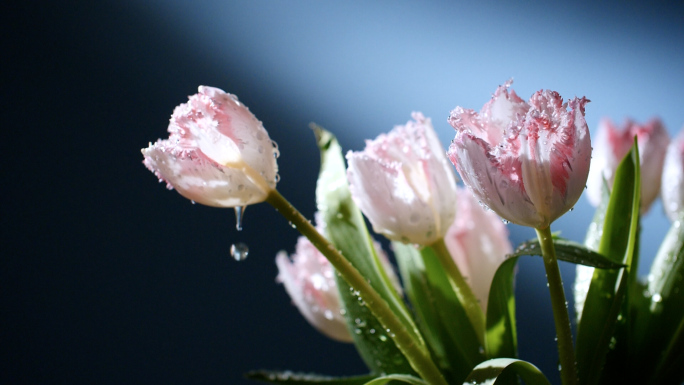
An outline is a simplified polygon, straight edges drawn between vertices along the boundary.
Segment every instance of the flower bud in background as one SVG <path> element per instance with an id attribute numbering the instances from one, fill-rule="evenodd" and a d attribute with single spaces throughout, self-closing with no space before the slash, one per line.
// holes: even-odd
<path id="1" fill-rule="evenodd" d="M 486 315 L 489 291 L 495 274 L 500 264 L 504 262 L 507 254 L 513 253 L 512 246 L 508 238 L 507 228 L 496 214 L 480 206 L 474 196 L 466 188 L 459 188 L 457 194 L 457 214 L 455 220 L 448 230 L 444 240 L 447 247 L 462 274 L 466 279 Z"/>
<path id="2" fill-rule="evenodd" d="M 333 267 L 325 257 L 307 238 L 300 236 L 297 241 L 295 253 L 289 258 L 283 250 L 276 255 L 276 264 L 279 271 L 277 281 L 282 283 L 295 305 L 311 325 L 328 337 L 343 342 L 353 342 L 352 337 L 348 329 L 343 310 Z M 386 255 L 379 243 L 374 242 L 376 253 L 390 280 L 401 293 L 398 279 Z M 318 232 L 325 233 L 317 216 Z"/>
<path id="3" fill-rule="evenodd" d="M 684 127 L 679 135 L 669 144 L 665 157 L 662 178 L 661 192 L 664 209 L 671 221 L 676 221 L 684 211 Z"/>
<path id="4" fill-rule="evenodd" d="M 277 254 L 276 261 L 279 272 L 276 280 L 282 283 L 295 305 L 311 325 L 328 337 L 343 342 L 352 342 L 352 338 L 347 327 L 341 304 L 333 267 L 308 239 L 300 235 L 297 242 L 295 252 L 289 260 L 286 252 L 282 251 Z"/>
<path id="5" fill-rule="evenodd" d="M 636 136 L 639 150 L 641 170 L 641 212 L 645 213 L 658 195 L 661 184 L 661 176 L 666 149 L 669 139 L 667 132 L 659 119 L 653 119 L 642 125 L 630 120 L 619 129 L 608 119 L 603 119 L 599 125 L 593 145 L 594 149 L 590 172 L 587 182 L 587 197 L 593 206 L 598 206 L 600 202 L 603 179 L 607 181 L 609 187 L 612 187 L 615 170 L 634 144 L 634 137 Z"/>
<path id="6" fill-rule="evenodd" d="M 382 134 L 374 140 L 366 142 L 366 148 L 361 152 L 348 152 L 348 178 L 353 199 L 371 223 L 375 232 L 380 233 L 393 240 L 424 245 L 428 245 L 443 237 L 454 218 L 456 204 L 455 200 L 456 178 L 451 166 L 444 155 L 444 151 L 434 131 L 430 120 L 418 112 L 413 112 L 411 120 L 404 126 L 397 126 L 387 134 Z"/>
<path id="7" fill-rule="evenodd" d="M 548 227 L 552 222 L 573 207 L 585 187 L 591 156 L 591 146 L 589 133 L 584 116 L 584 106 L 589 101 L 585 98 L 575 98 L 565 103 L 556 91 L 537 91 L 527 103 L 517 96 L 514 91 L 508 92 L 511 81 L 498 88 L 493 97 L 479 113 L 459 106 L 450 113 L 449 122 L 456 130 L 456 135 L 449 149 L 448 154 L 464 182 L 478 199 L 503 218 L 511 222 L 540 229 Z"/>
<path id="8" fill-rule="evenodd" d="M 277 175 L 277 151 L 262 124 L 235 96 L 216 88 L 200 86 L 197 94 L 189 97 L 189 101 L 175 108 L 168 129 L 169 139 L 159 141 L 142 150 L 145 166 L 162 181 L 166 181 L 169 189 L 175 188 L 182 196 L 201 204 L 218 207 L 239 207 L 264 201 L 269 192 L 275 188 Z"/>

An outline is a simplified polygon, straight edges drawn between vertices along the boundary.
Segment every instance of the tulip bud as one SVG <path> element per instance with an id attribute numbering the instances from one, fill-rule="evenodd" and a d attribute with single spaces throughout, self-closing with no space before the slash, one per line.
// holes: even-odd
<path id="1" fill-rule="evenodd" d="M 684 211 L 684 128 L 677 137 L 669 144 L 665 158 L 662 176 L 662 183 L 661 192 L 664 208 L 671 221 L 677 221 Z"/>
<path id="2" fill-rule="evenodd" d="M 410 121 L 404 126 L 397 126 L 389 134 L 382 134 L 372 141 L 367 141 L 363 152 L 348 152 L 348 177 L 352 198 L 369 220 L 375 232 L 380 233 L 393 240 L 409 243 L 428 245 L 443 237 L 455 216 L 455 204 L 456 179 L 430 121 L 420 113 L 412 113 L 414 121 Z"/>
<path id="3" fill-rule="evenodd" d="M 289 258 L 283 250 L 276 255 L 276 264 L 279 271 L 277 281 L 282 283 L 295 305 L 308 322 L 323 334 L 333 339 L 343 342 L 353 342 L 352 336 L 349 332 L 342 307 L 333 267 L 323 254 L 305 237 L 298 237 L 295 253 Z M 379 259 L 388 277 L 397 290 L 401 293 L 399 282 L 386 254 L 382 249 L 379 243 L 374 242 L 374 246 Z M 318 224 L 317 231 L 324 233 L 323 227 L 317 217 Z"/>
<path id="4" fill-rule="evenodd" d="M 473 195 L 465 189 L 459 188 L 457 194 L 457 215 L 455 220 L 448 230 L 444 240 L 448 250 L 454 259 L 461 273 L 466 279 L 486 315 L 487 306 L 490 288 L 495 274 L 500 264 L 504 262 L 507 254 L 513 253 L 512 246 L 508 238 L 507 228 L 496 214 L 481 207 Z"/>
<path id="5" fill-rule="evenodd" d="M 601 191 L 604 178 L 611 187 L 614 180 L 614 174 L 619 164 L 634 144 L 634 137 L 636 136 L 639 150 L 641 170 L 641 212 L 645 214 L 658 195 L 661 184 L 661 176 L 666 149 L 669 142 L 668 134 L 660 120 L 656 118 L 642 125 L 630 120 L 619 129 L 608 119 L 603 119 L 598 126 L 590 172 L 587 182 L 587 197 L 593 206 L 598 206 L 601 199 Z"/>
<path id="6" fill-rule="evenodd" d="M 270 191 L 274 189 L 277 181 L 277 151 L 262 124 L 235 96 L 216 88 L 200 86 L 197 94 L 189 97 L 189 101 L 175 108 L 168 129 L 169 139 L 159 141 L 142 150 L 145 166 L 171 189 L 175 188 L 184 197 L 201 204 L 218 207 L 239 207 L 264 201 Z"/>
<path id="7" fill-rule="evenodd" d="M 591 146 L 589 133 L 584 117 L 584 107 L 588 100 L 575 98 L 565 103 L 556 91 L 537 91 L 527 103 L 518 97 L 514 91 L 508 92 L 511 81 L 498 88 L 492 99 L 485 105 L 480 113 L 458 107 L 451 112 L 449 122 L 456 130 L 456 135 L 447 153 L 464 182 L 478 199 L 503 218 L 511 222 L 540 229 L 548 227 L 552 222 L 573 207 L 585 187 L 591 155 Z"/>

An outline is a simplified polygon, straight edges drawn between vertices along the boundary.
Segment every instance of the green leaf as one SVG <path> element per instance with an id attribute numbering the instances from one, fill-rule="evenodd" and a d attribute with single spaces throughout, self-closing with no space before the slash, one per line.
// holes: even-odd
<path id="1" fill-rule="evenodd" d="M 610 259 L 576 242 L 554 236 L 553 242 L 556 252 L 557 258 L 567 262 L 605 269 L 614 269 L 627 266 L 626 265 Z M 511 256 L 521 256 L 525 255 L 538 256 L 542 256 L 542 251 L 538 240 L 531 240 L 521 244 L 514 252 Z"/>
<path id="2" fill-rule="evenodd" d="M 465 384 L 518 384 L 516 376 L 518 376 L 528 385 L 550 385 L 549 381 L 539 369 L 531 363 L 517 359 L 503 358 L 497 358 L 483 362 L 475 367 L 464 383 Z"/>
<path id="3" fill-rule="evenodd" d="M 376 378 L 366 383 L 365 385 L 382 385 L 386 384 L 391 381 L 397 381 L 407 383 L 413 385 L 427 385 L 427 383 L 421 379 L 413 376 L 407 375 L 394 374 L 392 375 L 388 375 Z"/>
<path id="4" fill-rule="evenodd" d="M 600 379 L 613 336 L 628 288 L 629 274 L 636 242 L 639 217 L 640 191 L 640 174 L 637 143 L 623 160 L 616 171 L 614 183 L 606 212 L 601 239 L 598 252 L 616 263 L 628 265 L 625 269 L 595 269 L 578 326 L 576 352 L 579 378 L 582 384 L 596 384 Z"/>
<path id="5" fill-rule="evenodd" d="M 585 237 L 584 245 L 590 250 L 594 251 L 598 250 L 603 231 L 603 227 L 610 197 L 610 190 L 605 179 L 603 179 L 601 194 L 601 200 L 596 210 Z M 575 307 L 575 317 L 578 322 L 581 318 L 586 298 L 594 271 L 594 268 L 579 264 L 576 268 L 576 277 L 573 287 L 573 291 Z"/>
<path id="6" fill-rule="evenodd" d="M 633 332 L 637 341 L 636 357 L 644 369 L 653 366 L 657 383 L 663 382 L 665 377 L 672 377 L 677 379 L 676 383 L 680 383 L 684 378 L 684 368 L 677 359 L 683 354 L 684 336 L 682 332 L 684 325 L 684 271 L 684 228 L 680 219 L 674 222 L 659 249 L 652 266 L 645 291 L 646 295 L 636 312 L 638 318 Z"/>
<path id="7" fill-rule="evenodd" d="M 326 236 L 368 281 L 371 285 L 389 305 L 392 310 L 401 320 L 403 325 L 418 343 L 425 344 L 401 298 L 393 287 L 377 256 L 361 212 L 352 200 L 347 181 L 345 164 L 341 149 L 333 134 L 317 126 L 312 126 L 321 154 L 321 167 L 316 191 L 317 205 L 326 229 Z M 337 281 L 349 328 L 359 353 L 372 371 L 382 373 L 413 373 L 411 366 L 381 325 L 347 283 L 338 276 Z"/>
<path id="8" fill-rule="evenodd" d="M 514 283 L 515 267 L 519 257 L 515 256 L 504 261 L 498 268 L 492 282 L 488 299 L 488 305 L 486 317 L 486 352 L 488 357 L 493 358 L 507 357 L 512 358 L 517 357 L 517 332 L 515 314 L 515 302 Z"/>
<path id="9" fill-rule="evenodd" d="M 400 270 L 406 293 L 418 318 L 420 328 L 427 341 L 433 355 L 449 383 L 461 383 L 475 365 L 485 359 L 481 347 L 468 317 L 454 292 L 446 274 L 433 250 L 427 246 L 418 251 L 414 246 L 393 242 L 393 248 Z"/>
<path id="10" fill-rule="evenodd" d="M 277 384 L 298 385 L 312 385 L 316 384 L 325 385 L 364 385 L 378 376 L 373 374 L 349 377 L 334 377 L 308 373 L 296 373 L 289 371 L 253 371 L 244 375 L 249 379 Z"/>

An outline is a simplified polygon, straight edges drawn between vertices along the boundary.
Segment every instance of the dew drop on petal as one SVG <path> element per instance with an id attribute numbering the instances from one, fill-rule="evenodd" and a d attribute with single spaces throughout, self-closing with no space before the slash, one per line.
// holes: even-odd
<path id="1" fill-rule="evenodd" d="M 242 261 L 246 259 L 249 253 L 249 249 L 247 245 L 241 242 L 237 242 L 239 243 L 232 244 L 230 250 L 231 256 L 237 261 Z"/>
<path id="2" fill-rule="evenodd" d="M 273 152 L 274 156 L 276 159 L 279 158 L 280 154 L 279 148 L 277 143 L 275 141 L 271 141 L 273 148 Z"/>
<path id="3" fill-rule="evenodd" d="M 233 209 L 235 209 L 236 221 L 236 229 L 239 231 L 243 230 L 242 229 L 243 217 L 245 209 L 245 206 L 238 206 Z"/>

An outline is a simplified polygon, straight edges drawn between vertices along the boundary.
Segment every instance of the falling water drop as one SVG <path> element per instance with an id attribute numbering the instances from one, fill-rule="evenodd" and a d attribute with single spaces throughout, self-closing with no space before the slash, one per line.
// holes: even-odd
<path id="1" fill-rule="evenodd" d="M 236 217 L 236 229 L 239 231 L 243 230 L 242 229 L 243 217 L 245 209 L 245 206 L 238 206 L 234 208 Z"/>
<path id="2" fill-rule="evenodd" d="M 242 261 L 246 259 L 249 253 L 249 249 L 247 245 L 241 242 L 237 242 L 239 243 L 232 244 L 230 250 L 231 256 L 237 261 Z"/>

